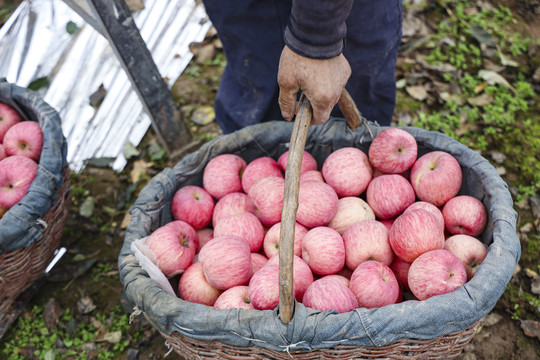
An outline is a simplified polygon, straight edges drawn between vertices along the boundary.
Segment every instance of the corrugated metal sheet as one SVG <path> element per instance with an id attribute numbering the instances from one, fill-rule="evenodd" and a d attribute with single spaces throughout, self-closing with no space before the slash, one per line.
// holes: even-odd
<path id="1" fill-rule="evenodd" d="M 151 121 L 108 41 L 61 0 L 34 0 L 23 2 L 0 30 L 0 77 L 4 77 L 10 82 L 26 87 L 36 79 L 48 77 L 50 81 L 48 88 L 41 90 L 45 100 L 58 111 L 62 119 L 62 127 L 68 143 L 68 160 L 73 171 L 83 170 L 86 160 L 97 158 L 110 158 L 112 168 L 119 171 L 127 164 L 122 150 L 127 143 L 137 146 L 150 126 Z M 170 88 L 188 64 L 192 57 L 189 47 L 190 42 L 203 40 L 211 24 L 208 20 L 202 4 L 195 0 L 146 0 L 144 9 L 132 14 L 135 22 L 162 76 L 167 79 Z M 106 89 L 106 95 L 97 109 L 90 104 L 90 97 L 101 85 Z M 71 21 L 81 29 L 74 35 L 68 34 L 65 27 Z"/>

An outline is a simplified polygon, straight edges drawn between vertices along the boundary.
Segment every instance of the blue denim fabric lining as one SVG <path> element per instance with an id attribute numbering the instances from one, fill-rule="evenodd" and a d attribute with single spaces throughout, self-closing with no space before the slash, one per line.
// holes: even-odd
<path id="1" fill-rule="evenodd" d="M 4 215 L 0 220 L 0 252 L 27 247 L 39 240 L 44 227 L 38 222 L 56 202 L 57 193 L 64 181 L 64 169 L 66 165 L 67 144 L 61 128 L 61 121 L 58 113 L 35 92 L 4 81 L 0 78 L 0 101 L 14 107 L 23 115 L 23 119 L 37 121 L 41 126 L 44 136 L 44 142 L 37 175 L 26 195 L 21 201 L 8 211 Z"/>
<path id="2" fill-rule="evenodd" d="M 152 231 L 170 220 L 170 200 L 176 189 L 188 183 L 201 183 L 202 169 L 211 158 L 222 153 L 236 153 L 248 161 L 260 156 L 271 156 L 276 158 L 287 149 L 293 123 L 271 122 L 248 127 L 229 135 L 222 136 L 208 143 L 198 151 L 187 156 L 172 169 L 166 169 L 152 180 L 141 192 L 131 210 L 132 219 L 125 236 L 125 242 L 118 259 L 121 280 L 128 298 L 147 315 L 155 327 L 166 333 L 177 332 L 198 340 L 215 340 L 235 346 L 258 346 L 281 351 L 308 350 L 331 347 L 339 344 L 361 346 L 385 346 L 403 337 L 422 339 L 429 339 L 464 329 L 489 313 L 503 293 L 521 254 L 520 242 L 516 234 L 517 217 L 507 186 L 487 160 L 458 142 L 442 134 L 411 127 L 403 128 L 415 136 L 423 153 L 434 150 L 443 150 L 456 156 L 464 171 L 464 184 L 461 191 L 481 199 L 488 210 L 490 224 L 480 239 L 489 246 L 487 256 L 472 280 L 454 292 L 421 301 L 408 301 L 375 309 L 360 308 L 350 312 L 341 314 L 331 311 L 316 311 L 296 302 L 294 317 L 287 327 L 277 317 L 278 309 L 262 311 L 237 309 L 219 310 L 207 306 L 186 302 L 161 290 L 140 267 L 130 248 L 133 241 L 146 236 Z M 324 125 L 311 126 L 305 148 L 312 153 L 320 164 L 331 151 L 344 146 L 355 146 L 367 152 L 371 139 L 364 126 L 354 131 L 350 130 L 343 119 L 333 118 Z M 371 125 L 375 135 L 386 127 Z"/>

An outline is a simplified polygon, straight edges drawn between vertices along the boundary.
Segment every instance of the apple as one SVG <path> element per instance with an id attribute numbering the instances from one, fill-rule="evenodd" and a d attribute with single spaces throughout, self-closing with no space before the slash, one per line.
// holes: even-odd
<path id="1" fill-rule="evenodd" d="M 4 103 L 0 103 L 0 143 L 3 143 L 4 136 L 8 129 L 17 123 L 23 121 L 22 117 L 18 113 L 14 108 Z"/>
<path id="2" fill-rule="evenodd" d="M 38 168 L 38 164 L 33 160 L 24 156 L 16 155 L 0 160 L 0 217 L 24 197 L 37 174 Z"/>
<path id="3" fill-rule="evenodd" d="M 252 268 L 253 273 L 255 273 L 268 263 L 268 258 L 260 253 L 256 253 L 252 252 L 251 254 Z"/>
<path id="4" fill-rule="evenodd" d="M 157 267 L 162 271 L 165 276 L 169 278 L 184 272 L 192 263 L 198 248 L 198 237 L 196 232 L 190 224 L 180 220 L 174 220 L 154 230 L 146 240 L 145 244 L 155 257 L 154 261 Z"/>
<path id="5" fill-rule="evenodd" d="M 376 260 L 388 266 L 393 262 L 394 254 L 389 242 L 388 237 L 389 232 L 385 225 L 376 220 L 365 220 L 357 222 L 352 225 L 344 232 L 343 237 L 345 248 L 345 263 L 349 269 L 354 269 L 363 262 L 370 260 Z"/>
<path id="6" fill-rule="evenodd" d="M 326 277 L 324 277 L 315 281 L 309 286 L 304 295 L 303 304 L 307 307 L 321 311 L 334 310 L 340 313 L 348 312 L 358 308 L 358 302 L 352 291 L 344 284 L 338 280 Z"/>
<path id="7" fill-rule="evenodd" d="M 308 264 L 301 258 L 295 255 L 293 257 L 293 277 L 294 295 L 296 300 L 301 302 L 303 298 L 305 292 L 309 286 L 314 280 L 313 274 Z M 279 266 L 279 253 L 268 260 L 267 265 L 275 265 Z"/>
<path id="8" fill-rule="evenodd" d="M 324 179 L 322 175 L 322 172 L 318 170 L 308 170 L 300 175 L 300 182 L 307 180 L 315 180 L 324 182 Z"/>
<path id="9" fill-rule="evenodd" d="M 463 285 L 467 282 L 467 274 L 464 266 L 460 260 L 448 250 L 439 249 L 426 252 L 418 257 L 411 265 L 409 269 L 408 282 L 411 292 L 420 300 L 425 300 L 433 296 L 444 294 L 451 292 Z"/>
<path id="10" fill-rule="evenodd" d="M 207 280 L 211 285 L 221 290 L 226 290 L 234 286 L 241 285 L 246 285 L 249 281 L 253 273 L 250 247 L 246 240 L 234 235 L 226 235 L 215 237 L 204 245 L 201 249 L 198 256 L 198 260 L 202 264 L 204 273 Z"/>
<path id="11" fill-rule="evenodd" d="M 461 195 L 450 199 L 444 206 L 442 210 L 445 225 L 448 232 L 454 235 L 459 234 L 469 235 L 475 237 L 480 235 L 486 227 L 488 216 L 486 209 L 481 201 L 474 197 L 467 195 Z"/>
<path id="12" fill-rule="evenodd" d="M 318 165 L 316 159 L 309 152 L 304 150 L 303 155 L 301 166 L 300 174 L 312 170 L 318 170 Z M 285 151 L 277 160 L 279 167 L 285 174 L 287 165 L 289 151 Z"/>
<path id="13" fill-rule="evenodd" d="M 223 218 L 218 221 L 214 228 L 214 237 L 217 237 L 227 235 L 235 235 L 241 237 L 248 242 L 251 252 L 256 252 L 261 249 L 265 234 L 263 226 L 257 216 L 248 212 L 246 212 L 241 214 L 228 216 Z"/>
<path id="14" fill-rule="evenodd" d="M 372 209 L 378 219 L 384 220 L 395 217 L 402 213 L 408 206 L 415 202 L 415 194 L 412 186 L 404 177 L 394 174 L 386 174 L 374 178 L 369 184 L 366 191 L 366 200 Z"/>
<path id="15" fill-rule="evenodd" d="M 426 210 L 435 216 L 442 227 L 444 228 L 445 224 L 445 221 L 442 212 L 439 208 L 432 204 L 428 202 L 424 201 L 417 201 L 413 203 L 404 211 L 408 211 L 420 208 Z"/>
<path id="16" fill-rule="evenodd" d="M 271 310 L 277 307 L 279 303 L 279 266 L 275 265 L 269 265 L 267 264 L 253 275 L 249 281 L 248 290 L 248 295 L 255 309 L 264 310 Z"/>
<path id="17" fill-rule="evenodd" d="M 399 128 L 392 127 L 384 130 L 375 137 L 370 145 L 368 152 L 369 158 L 372 165 L 383 173 L 394 174 L 400 174 L 410 169 L 417 159 L 418 149 L 416 140 L 411 134 L 404 130 Z"/>
<path id="18" fill-rule="evenodd" d="M 358 197 L 344 197 L 339 199 L 337 212 L 327 226 L 337 231 L 343 235 L 346 229 L 356 222 L 364 220 L 375 220 L 375 214 L 367 202 Z"/>
<path id="19" fill-rule="evenodd" d="M 235 193 L 230 193 L 224 196 L 217 201 L 214 207 L 212 218 L 212 225 L 215 226 L 220 219 L 231 215 L 235 215 L 246 212 L 255 213 L 256 209 L 253 200 L 246 194 L 242 192 L 233 192 Z"/>
<path id="20" fill-rule="evenodd" d="M 381 222 L 388 230 L 389 232 L 390 230 L 392 225 L 395 219 L 385 219 L 383 220 L 379 220 L 379 222 Z"/>
<path id="21" fill-rule="evenodd" d="M 270 176 L 260 180 L 250 188 L 249 197 L 252 199 L 255 206 L 255 214 L 264 226 L 270 227 L 275 224 L 281 221 L 283 203 L 284 189 L 285 182 L 284 178 L 274 176 Z"/>
<path id="22" fill-rule="evenodd" d="M 391 262 L 390 267 L 394 273 L 403 291 L 409 291 L 408 280 L 408 275 L 410 264 L 399 258 L 399 257 L 395 256 L 392 263 Z"/>
<path id="23" fill-rule="evenodd" d="M 307 232 L 302 241 L 302 257 L 306 262 L 314 273 L 320 275 L 325 275 L 337 273 L 342 269 L 345 263 L 345 246 L 342 236 L 336 230 L 326 227 L 321 226 L 312 229 Z"/>
<path id="24" fill-rule="evenodd" d="M 250 162 L 246 167 L 242 175 L 241 181 L 243 190 L 246 194 L 249 193 L 249 188 L 261 179 L 268 176 L 272 176 L 283 177 L 283 173 L 282 173 L 277 161 L 270 157 L 259 157 Z"/>
<path id="25" fill-rule="evenodd" d="M 418 158 L 411 168 L 410 177 L 410 181 L 419 200 L 428 202 L 438 207 L 442 206 L 450 199 L 457 195 L 461 187 L 462 181 L 462 170 L 459 163 L 451 154 L 441 151 L 432 151 Z"/>
<path id="26" fill-rule="evenodd" d="M 243 309 L 255 309 L 255 307 L 253 306 L 249 297 L 249 287 L 245 285 L 240 285 L 231 288 L 223 292 L 218 298 L 214 304 L 214 308 L 219 309 L 217 310 L 238 308 Z"/>
<path id="27" fill-rule="evenodd" d="M 367 155 L 362 150 L 352 147 L 346 147 L 334 151 L 325 159 L 321 171 L 325 180 L 335 191 L 339 197 L 354 196 L 358 196 L 364 192 L 372 178 L 373 171 Z"/>
<path id="28" fill-rule="evenodd" d="M 326 183 L 314 180 L 307 180 L 300 183 L 298 195 L 298 206 L 296 216 L 296 221 L 307 228 L 313 228 L 327 225 L 335 215 L 338 209 L 339 198 L 333 188 Z"/>
<path id="29" fill-rule="evenodd" d="M 264 252 L 268 258 L 270 258 L 279 253 L 279 247 L 281 226 L 281 222 L 279 222 L 270 227 L 266 233 L 263 242 L 263 246 Z M 302 225 L 295 221 L 294 236 L 294 255 L 301 257 L 302 251 L 302 240 L 304 236 L 308 231 L 308 229 Z"/>
<path id="30" fill-rule="evenodd" d="M 246 161 L 239 156 L 234 154 L 220 154 L 210 160 L 206 165 L 203 172 L 203 188 L 217 200 L 230 193 L 243 191 L 241 178 L 244 170 L 247 165 Z"/>
<path id="31" fill-rule="evenodd" d="M 369 260 L 359 265 L 354 271 L 351 277 L 349 287 L 357 299 L 359 307 L 370 308 L 376 308 L 395 303 L 399 300 L 400 288 L 398 282 L 392 270 L 386 265 L 374 260 Z"/>
<path id="32" fill-rule="evenodd" d="M 349 268 L 345 265 L 342 269 L 335 274 L 335 275 L 339 275 L 345 277 L 346 279 L 350 279 L 352 275 L 353 271 L 353 270 Z M 332 275 L 334 274 L 329 274 Z M 327 276 L 329 276 L 328 274 Z"/>
<path id="33" fill-rule="evenodd" d="M 4 150 L 3 144 L 0 143 L 0 160 L 2 160 L 7 157 L 7 154 L 5 152 L 5 148 Z"/>
<path id="34" fill-rule="evenodd" d="M 198 238 L 198 245 L 197 254 L 203 246 L 210 240 L 214 237 L 212 228 L 206 228 L 202 229 L 196 230 Z"/>
<path id="35" fill-rule="evenodd" d="M 222 291 L 209 284 L 206 279 L 203 271 L 202 266 L 199 262 L 195 262 L 188 267 L 182 274 L 179 281 L 178 289 L 180 298 L 186 301 L 202 304 L 209 306 L 213 306 L 217 299 L 221 295 Z"/>
<path id="36" fill-rule="evenodd" d="M 434 215 L 423 209 L 418 209 L 405 212 L 398 217 L 393 223 L 389 233 L 389 238 L 390 244 L 396 256 L 409 263 L 411 263 L 420 255 L 428 251 L 443 248 L 445 239 L 444 230 Z"/>
<path id="37" fill-rule="evenodd" d="M 350 279 L 342 275 L 335 273 L 337 274 L 331 274 L 322 276 L 320 279 L 332 279 L 336 281 L 338 281 L 342 283 L 346 286 L 349 287 Z"/>
<path id="38" fill-rule="evenodd" d="M 171 211 L 174 219 L 184 221 L 190 224 L 195 230 L 199 230 L 209 225 L 212 219 L 214 207 L 214 199 L 204 188 L 194 185 L 188 185 L 178 189 L 175 193 L 172 199 Z"/>
<path id="39" fill-rule="evenodd" d="M 473 277 L 476 272 L 478 267 L 486 257 L 487 253 L 487 248 L 480 240 L 472 236 L 463 234 L 457 234 L 446 239 L 444 249 L 453 253 L 461 261 L 465 268 L 467 275 L 467 282 Z"/>
<path id="40" fill-rule="evenodd" d="M 19 122 L 10 127 L 6 132 L 3 139 L 3 145 L 7 156 L 21 155 L 26 156 L 39 163 L 39 161 L 43 145 L 43 132 L 38 122 L 28 120 Z"/>

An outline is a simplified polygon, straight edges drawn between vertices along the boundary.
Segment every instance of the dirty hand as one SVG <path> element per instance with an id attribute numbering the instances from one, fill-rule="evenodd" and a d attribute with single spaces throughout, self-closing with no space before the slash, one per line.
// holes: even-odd
<path id="1" fill-rule="evenodd" d="M 283 118 L 288 121 L 292 120 L 296 110 L 297 93 L 300 89 L 309 100 L 313 109 L 312 124 L 321 124 L 327 121 L 333 108 L 338 101 L 351 74 L 351 69 L 349 63 L 342 54 L 336 57 L 328 59 L 311 59 L 295 53 L 286 45 L 282 52 L 278 72 L 278 83 L 280 88 L 279 103 Z"/>

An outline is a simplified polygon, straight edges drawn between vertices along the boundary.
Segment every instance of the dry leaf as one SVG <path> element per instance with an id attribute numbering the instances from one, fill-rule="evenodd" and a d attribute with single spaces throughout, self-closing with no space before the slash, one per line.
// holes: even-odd
<path id="1" fill-rule="evenodd" d="M 409 86 L 405 88 L 408 94 L 415 99 L 421 101 L 425 100 L 428 96 L 428 94 L 423 85 L 417 85 L 415 86 Z"/>
<path id="2" fill-rule="evenodd" d="M 540 341 L 540 322 L 532 320 L 522 320 L 521 323 L 521 327 L 523 330 L 526 336 L 533 337 L 537 337 Z"/>
<path id="3" fill-rule="evenodd" d="M 80 299 L 77 303 L 77 308 L 80 314 L 86 314 L 92 312 L 96 307 L 91 298 L 87 296 L 85 296 Z"/>
<path id="4" fill-rule="evenodd" d="M 512 90 L 514 92 L 516 92 L 515 88 L 501 75 L 496 72 L 489 70 L 480 70 L 478 74 L 478 75 L 490 85 L 498 84 L 506 86 Z"/>
<path id="5" fill-rule="evenodd" d="M 481 95 L 476 97 L 470 98 L 467 99 L 467 102 L 472 105 L 482 107 L 487 105 L 493 102 L 494 98 L 491 94 L 489 94 L 485 93 Z"/>
<path id="6" fill-rule="evenodd" d="M 131 170 L 130 175 L 132 183 L 135 183 L 142 177 L 140 176 L 146 174 L 147 169 L 151 168 L 154 164 L 150 162 L 145 162 L 147 161 L 140 159 L 142 160 L 138 160 L 134 161 L 133 165 L 133 169 Z"/>

